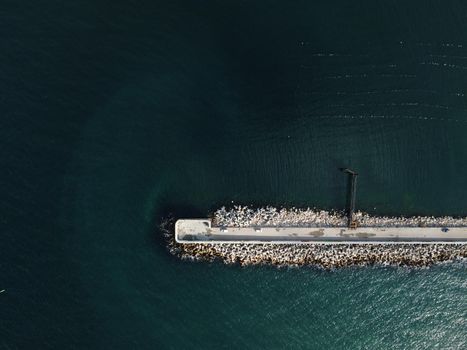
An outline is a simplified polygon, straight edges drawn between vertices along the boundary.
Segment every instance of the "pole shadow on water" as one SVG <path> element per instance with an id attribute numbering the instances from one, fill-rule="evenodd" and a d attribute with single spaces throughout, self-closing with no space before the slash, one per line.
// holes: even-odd
<path id="1" fill-rule="evenodd" d="M 346 200 L 346 210 L 348 218 L 348 225 L 350 228 L 354 220 L 353 219 L 355 209 L 356 197 L 356 189 L 357 179 L 358 173 L 354 171 L 349 168 L 339 168 L 339 170 L 348 175 L 347 177 Z"/>

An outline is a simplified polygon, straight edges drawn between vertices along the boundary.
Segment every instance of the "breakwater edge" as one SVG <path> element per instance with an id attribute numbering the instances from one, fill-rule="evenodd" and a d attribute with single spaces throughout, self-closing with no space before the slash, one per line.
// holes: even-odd
<path id="1" fill-rule="evenodd" d="M 259 244 L 231 243 L 214 244 L 198 243 L 180 244 L 175 241 L 173 226 L 174 220 L 167 220 L 160 226 L 166 238 L 168 249 L 172 254 L 186 260 L 205 261 L 220 261 L 226 264 L 237 264 L 243 266 L 253 265 L 298 266 L 306 265 L 329 269 L 352 266 L 385 265 L 423 267 L 442 262 L 467 259 L 467 244 L 438 244 L 434 243 L 389 245 L 385 244 L 309 244 L 273 244 L 263 243 Z M 244 206 L 236 206 L 230 209 L 223 207 L 215 211 L 211 216 L 214 226 L 243 227 L 258 226 L 267 227 L 346 227 L 347 220 L 345 212 L 310 209 L 264 207 L 255 209 Z M 467 227 L 467 217 L 438 217 L 428 216 L 400 217 L 374 216 L 361 212 L 354 213 L 360 226 L 375 227 Z"/>

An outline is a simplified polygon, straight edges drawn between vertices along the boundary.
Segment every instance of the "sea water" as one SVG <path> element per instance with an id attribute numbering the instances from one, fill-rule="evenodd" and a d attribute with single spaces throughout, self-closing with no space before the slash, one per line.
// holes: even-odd
<path id="1" fill-rule="evenodd" d="M 465 25 L 467 6 L 461 2 L 313 1 L 102 1 L 5 1 L 0 8 L 0 70 L 1 208 L 0 301 L 0 349 L 357 349 L 467 348 L 467 272 L 463 262 L 422 269 L 370 267 L 325 271 L 308 268 L 241 267 L 180 261 L 168 254 L 158 226 L 167 217 L 202 217 L 223 205 L 284 206 L 342 209 L 345 204 L 346 178 L 338 169 L 345 166 L 359 171 L 357 208 L 376 215 L 466 215 L 467 178 L 467 37 Z"/>

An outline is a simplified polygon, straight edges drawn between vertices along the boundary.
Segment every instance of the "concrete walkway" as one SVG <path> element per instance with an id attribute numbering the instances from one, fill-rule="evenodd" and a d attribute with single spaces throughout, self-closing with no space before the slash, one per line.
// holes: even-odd
<path id="1" fill-rule="evenodd" d="M 467 244 L 467 227 L 450 227 L 445 233 L 441 227 L 362 227 L 351 230 L 344 227 L 264 227 L 260 228 L 248 227 L 241 228 L 237 227 L 222 228 L 218 227 L 212 227 L 210 219 L 181 219 L 176 222 L 175 229 L 175 238 L 178 243 L 249 243 L 253 244 L 262 243 L 310 243 L 333 244 L 355 244 L 382 243 L 391 244 L 410 243 L 414 244 L 425 243 Z"/>

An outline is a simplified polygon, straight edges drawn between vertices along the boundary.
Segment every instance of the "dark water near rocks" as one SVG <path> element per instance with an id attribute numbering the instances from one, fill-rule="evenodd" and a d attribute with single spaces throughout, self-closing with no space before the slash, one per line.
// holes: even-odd
<path id="1" fill-rule="evenodd" d="M 445 265 L 425 270 L 366 268 L 324 272 L 311 269 L 243 268 L 181 262 L 168 255 L 156 227 L 168 213 L 183 216 L 204 216 L 206 212 L 228 203 L 343 208 L 346 178 L 336 169 L 347 165 L 360 171 L 357 207 L 376 214 L 466 215 L 467 95 L 467 5 L 459 1 L 366 1 L 355 3 L 344 1 L 225 1 L 219 2 L 159 1 L 59 1 L 23 2 L 6 0 L 0 8 L 0 100 L 1 224 L 0 293 L 0 349 L 81 349 L 364 348 L 465 348 L 467 344 L 467 273 L 464 264 Z"/>

